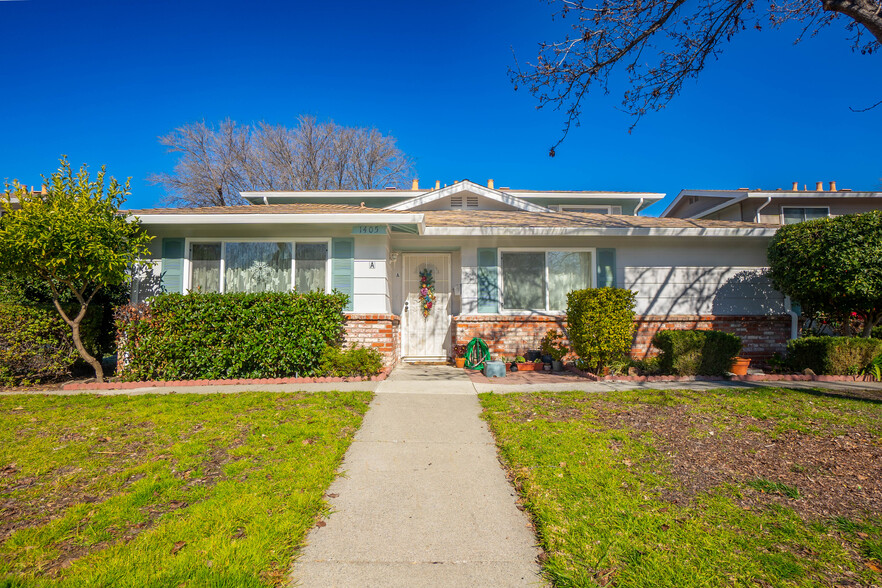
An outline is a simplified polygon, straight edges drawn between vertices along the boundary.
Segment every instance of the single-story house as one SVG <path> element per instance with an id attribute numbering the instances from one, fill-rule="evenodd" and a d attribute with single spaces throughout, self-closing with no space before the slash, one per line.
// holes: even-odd
<path id="1" fill-rule="evenodd" d="M 637 216 L 638 211 L 665 196 L 657 193 L 538 191 L 514 190 L 462 180 L 446 187 L 400 190 L 242 193 L 248 205 L 199 208 L 164 208 L 130 211 L 155 238 L 151 246 L 153 269 L 138 275 L 132 298 L 139 301 L 161 289 L 171 292 L 203 291 L 236 292 L 335 289 L 349 294 L 347 340 L 380 348 L 389 364 L 402 360 L 443 360 L 451 355 L 452 346 L 481 336 L 496 354 L 512 355 L 536 348 L 545 331 L 565 325 L 566 292 L 577 288 L 611 286 L 629 288 L 637 292 L 638 328 L 632 355 L 648 355 L 652 334 L 660 328 L 716 328 L 741 335 L 746 356 L 761 357 L 782 349 L 791 332 L 792 317 L 785 297 L 772 289 L 764 273 L 767 246 L 777 227 L 755 223 Z M 431 309 L 420 290 L 428 281 Z"/>

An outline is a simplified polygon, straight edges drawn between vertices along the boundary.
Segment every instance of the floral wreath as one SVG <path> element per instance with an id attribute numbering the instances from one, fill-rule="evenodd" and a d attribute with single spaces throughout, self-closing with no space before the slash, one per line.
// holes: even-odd
<path id="1" fill-rule="evenodd" d="M 428 317 L 435 300 L 435 282 L 432 270 L 427 267 L 419 271 L 420 285 L 420 297 L 422 312 L 424 318 Z"/>

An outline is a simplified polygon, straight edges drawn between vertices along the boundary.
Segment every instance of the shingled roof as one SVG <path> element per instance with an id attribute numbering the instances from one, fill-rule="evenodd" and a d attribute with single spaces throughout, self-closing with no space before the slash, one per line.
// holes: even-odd
<path id="1" fill-rule="evenodd" d="M 187 215 L 194 214 L 198 215 L 209 214 L 213 215 L 224 214 L 327 214 L 344 213 L 348 214 L 359 213 L 394 214 L 398 212 L 381 209 L 347 205 L 306 203 L 242 205 L 187 208 L 160 208 L 129 210 L 123 212 L 132 215 Z M 411 215 L 412 211 L 404 211 L 399 214 Z"/>
<path id="2" fill-rule="evenodd" d="M 509 227 L 627 229 L 643 229 L 656 228 L 669 229 L 689 228 L 708 229 L 712 228 L 731 229 L 755 229 L 778 228 L 774 225 L 745 222 L 701 220 L 618 215 L 576 212 L 557 212 L 527 213 L 519 211 L 502 211 L 483 210 L 479 211 L 425 211 L 425 224 L 429 227 Z"/>

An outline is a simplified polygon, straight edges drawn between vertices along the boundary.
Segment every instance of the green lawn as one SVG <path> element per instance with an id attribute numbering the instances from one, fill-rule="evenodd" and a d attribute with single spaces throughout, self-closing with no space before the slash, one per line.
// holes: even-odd
<path id="1" fill-rule="evenodd" d="M 70 396 L 0 396 L 0 586 L 164 586 L 273 586 L 284 582 L 296 550 L 324 508 L 323 496 L 372 399 L 369 392 L 311 394 L 246 393 L 229 395 Z"/>
<path id="2" fill-rule="evenodd" d="M 596 394 L 572 393 L 480 395 L 485 414 L 525 507 L 533 517 L 542 547 L 544 571 L 555 586 L 682 587 L 701 586 L 866 586 L 882 583 L 882 404 L 789 390 L 764 388 L 752 390 L 678 391 L 637 391 Z"/>

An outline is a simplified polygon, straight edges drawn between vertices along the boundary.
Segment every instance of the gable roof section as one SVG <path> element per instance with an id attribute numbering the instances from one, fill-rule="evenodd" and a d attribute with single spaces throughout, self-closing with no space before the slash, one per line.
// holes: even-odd
<path id="1" fill-rule="evenodd" d="M 446 187 L 431 191 L 405 201 L 388 206 L 386 209 L 399 211 L 410 210 L 416 207 L 462 192 L 471 192 L 483 197 L 511 206 L 519 210 L 533 212 L 547 212 L 551 211 L 546 207 L 529 202 L 516 196 L 472 182 L 466 179 Z"/>
<path id="2" fill-rule="evenodd" d="M 729 204 L 737 198 L 747 194 L 747 190 L 689 190 L 683 189 L 678 194 L 666 207 L 659 215 L 659 217 L 667 217 L 670 213 L 680 202 L 686 196 L 710 197 L 723 199 L 721 204 Z M 717 205 L 713 209 L 717 209 L 721 206 Z"/>

